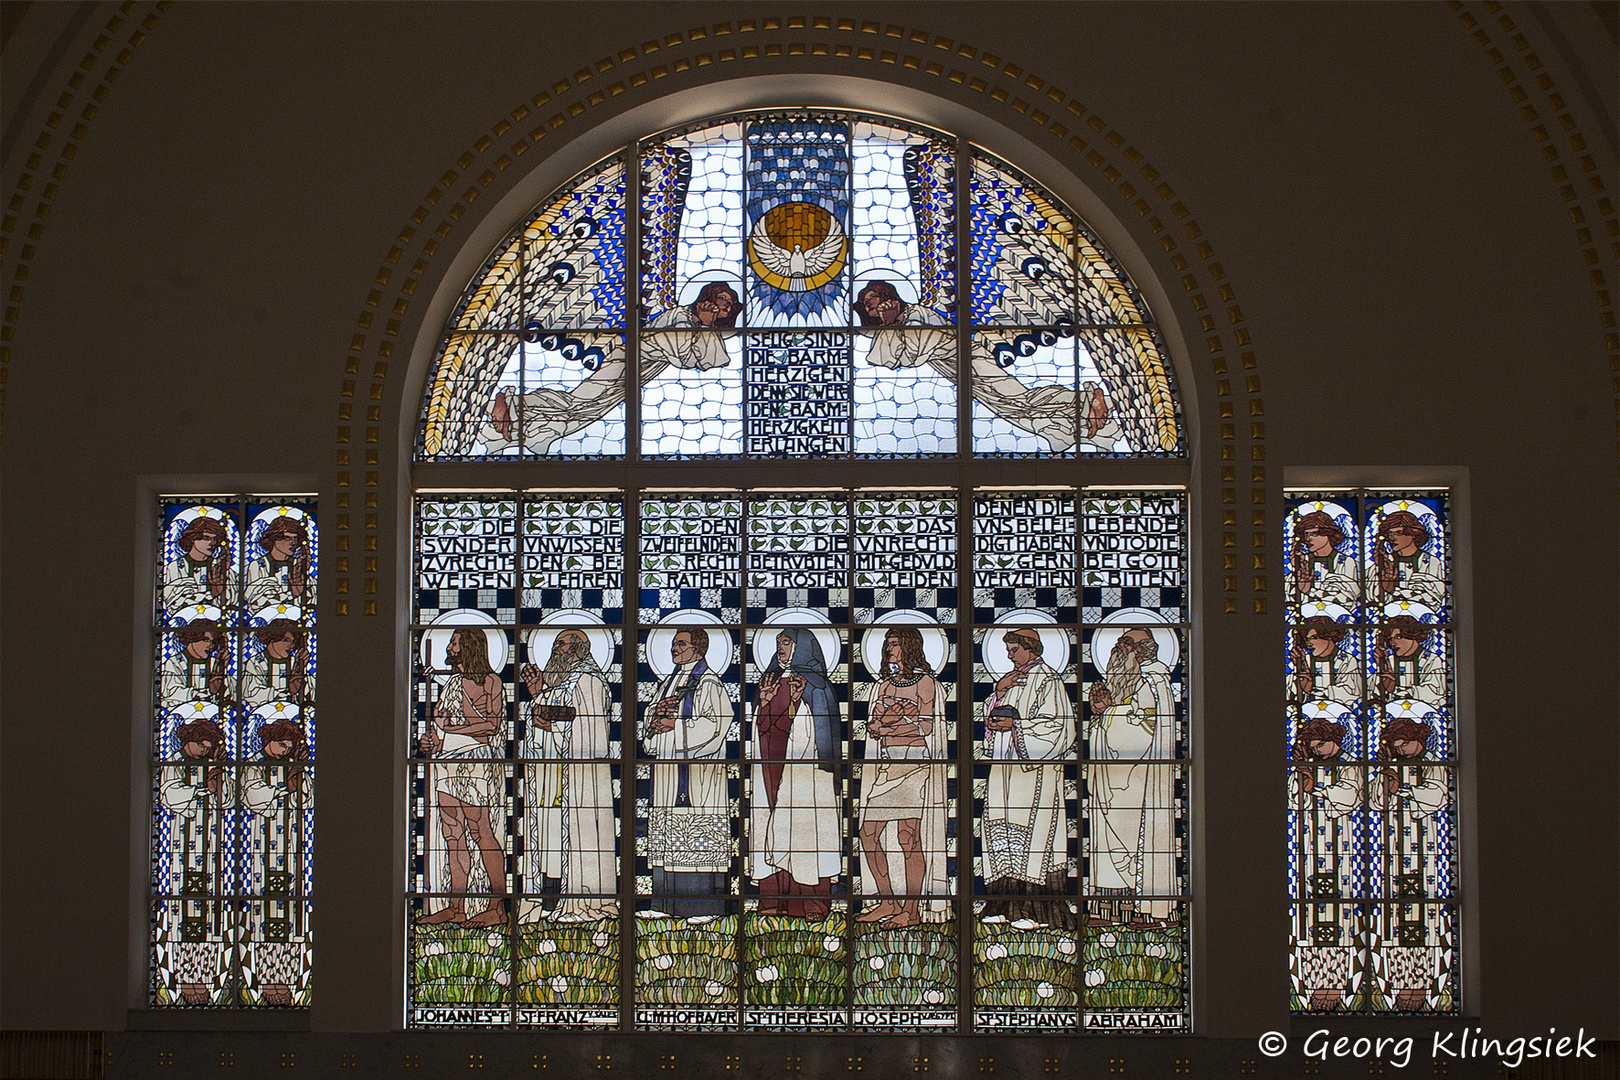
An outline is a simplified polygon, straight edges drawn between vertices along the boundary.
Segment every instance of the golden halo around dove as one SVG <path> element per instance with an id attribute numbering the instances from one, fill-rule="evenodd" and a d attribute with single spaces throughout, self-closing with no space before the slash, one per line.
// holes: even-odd
<path id="1" fill-rule="evenodd" d="M 847 260 L 848 245 L 844 230 L 833 214 L 824 208 L 808 202 L 792 202 L 775 206 L 759 218 L 747 239 L 746 246 L 751 268 L 760 279 L 779 289 L 791 292 L 811 291 L 828 283 L 842 271 Z"/>

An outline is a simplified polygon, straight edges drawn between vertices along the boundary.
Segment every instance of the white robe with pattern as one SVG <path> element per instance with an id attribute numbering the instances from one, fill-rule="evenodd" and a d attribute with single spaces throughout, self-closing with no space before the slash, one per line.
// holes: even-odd
<path id="1" fill-rule="evenodd" d="M 1067 818 L 1064 795 L 1064 766 L 1040 763 L 1070 756 L 1076 737 L 1075 708 L 1062 677 L 1042 660 L 1027 669 L 1024 684 L 1012 687 L 1004 694 L 993 694 L 986 706 L 986 715 L 1000 704 L 1017 709 L 1019 716 L 1012 731 L 987 731 L 994 763 L 989 769 L 983 823 L 984 878 L 988 882 L 1006 877 L 1046 886 L 1049 875 L 1067 870 Z"/>

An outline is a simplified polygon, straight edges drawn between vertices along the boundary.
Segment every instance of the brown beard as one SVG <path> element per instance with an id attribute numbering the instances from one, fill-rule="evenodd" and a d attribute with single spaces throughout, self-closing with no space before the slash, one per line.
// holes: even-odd
<path id="1" fill-rule="evenodd" d="M 1117 705 L 1130 701 L 1141 684 L 1141 662 L 1137 650 L 1133 648 L 1122 649 L 1116 645 L 1110 655 L 1105 673 L 1105 680 L 1111 701 Z"/>
<path id="2" fill-rule="evenodd" d="M 553 652 L 549 658 L 542 674 L 542 687 L 549 689 L 562 684 L 578 663 L 577 658 L 567 652 L 559 653 Z"/>

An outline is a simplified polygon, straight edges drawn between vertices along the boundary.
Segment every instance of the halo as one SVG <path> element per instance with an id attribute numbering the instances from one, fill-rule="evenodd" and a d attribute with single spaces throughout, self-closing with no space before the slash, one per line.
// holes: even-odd
<path id="1" fill-rule="evenodd" d="M 822 287 L 839 275 L 845 267 L 850 253 L 849 240 L 837 216 L 817 204 L 801 200 L 776 205 L 761 215 L 749 232 L 745 240 L 745 249 L 750 267 L 759 279 L 775 288 L 791 292 L 808 292 Z M 825 268 L 814 274 L 800 278 L 786 278 L 772 271 L 757 254 L 756 245 L 762 240 L 774 244 L 768 233 L 771 222 L 793 213 L 803 216 L 820 217 L 826 225 L 827 233 L 824 239 L 818 243 L 838 239 L 841 245 L 838 253 Z"/>
<path id="2" fill-rule="evenodd" d="M 456 629 L 467 627 L 483 627 L 487 642 L 491 667 L 497 673 L 505 666 L 508 654 L 509 641 L 505 632 L 495 628 L 495 619 L 486 613 L 475 609 L 452 609 L 443 612 L 430 624 L 432 628 L 423 633 L 421 645 L 423 665 L 435 679 L 447 679 L 450 674 L 442 663 L 451 637 Z"/>
<path id="3" fill-rule="evenodd" d="M 1333 722 L 1342 723 L 1350 730 L 1356 729 L 1351 706 L 1325 699 L 1314 699 L 1300 704 L 1300 722 L 1319 719 L 1325 719 Z"/>
<path id="4" fill-rule="evenodd" d="M 1014 628 L 1035 628 L 1043 646 L 1042 660 L 1056 671 L 1062 672 L 1068 665 L 1071 653 L 1071 646 L 1067 633 L 1056 626 L 1052 616 L 1037 610 L 1021 610 L 1008 613 L 995 623 L 986 634 L 981 649 L 983 665 L 997 679 L 1013 668 L 1001 644 L 1002 637 Z"/>
<path id="5" fill-rule="evenodd" d="M 1300 606 L 1299 617 L 1302 621 L 1307 618 L 1325 615 L 1331 618 L 1336 622 L 1353 621 L 1353 613 L 1347 608 L 1336 603 L 1321 601 L 1310 601 Z"/>
<path id="6" fill-rule="evenodd" d="M 1403 717 L 1424 722 L 1431 722 L 1437 738 L 1444 734 L 1444 719 L 1442 710 L 1434 704 L 1417 699 L 1405 698 L 1387 702 L 1383 707 L 1385 721 L 1399 717 Z"/>
<path id="7" fill-rule="evenodd" d="M 842 659 L 843 647 L 837 632 L 830 627 L 828 618 L 824 613 L 804 608 L 789 608 L 776 611 L 752 636 L 752 651 L 756 672 L 763 672 L 770 664 L 775 654 L 775 638 L 779 630 L 790 627 L 807 627 L 812 629 L 819 644 L 830 673 Z"/>
<path id="8" fill-rule="evenodd" d="M 1433 507 L 1420 501 L 1403 499 L 1393 499 L 1380 504 L 1377 509 L 1377 514 L 1380 519 L 1396 512 L 1407 511 L 1422 519 L 1430 519 L 1435 523 L 1429 530 L 1433 538 L 1441 535 L 1438 514 Z"/>
<path id="9" fill-rule="evenodd" d="M 1384 605 L 1383 615 L 1386 620 L 1399 615 L 1409 615 L 1416 618 L 1418 622 L 1427 625 L 1438 624 L 1438 617 L 1434 610 L 1426 605 L 1417 602 L 1407 601 L 1393 601 Z"/>
<path id="10" fill-rule="evenodd" d="M 274 604 L 263 607 L 252 616 L 252 620 L 255 624 L 264 625 L 277 618 L 286 618 L 296 622 L 300 622 L 302 613 L 301 608 L 295 605 L 281 604 Z"/>
<path id="11" fill-rule="evenodd" d="M 741 271 L 735 272 L 710 270 L 703 271 L 682 283 L 677 291 L 677 307 L 688 307 L 696 303 L 698 296 L 706 285 L 717 281 L 728 285 L 738 297 L 738 303 L 742 303 Z"/>
<path id="12" fill-rule="evenodd" d="M 882 645 L 889 626 L 910 626 L 918 629 L 922 639 L 924 656 L 933 674 L 938 675 L 942 670 L 948 655 L 948 637 L 934 618 L 917 609 L 896 609 L 885 613 L 874 620 L 874 625 L 862 635 L 860 656 L 872 679 L 881 680 L 885 672 L 882 655 Z"/>
<path id="13" fill-rule="evenodd" d="M 605 672 L 612 663 L 614 642 L 611 632 L 604 627 L 599 613 L 582 609 L 566 608 L 549 612 L 541 619 L 540 626 L 522 631 L 521 636 L 526 647 L 529 662 L 543 667 L 550 654 L 550 648 L 557 634 L 545 632 L 542 628 L 571 629 L 584 634 L 589 644 L 593 661 Z"/>
<path id="14" fill-rule="evenodd" d="M 178 724 L 183 724 L 198 720 L 218 720 L 220 710 L 216 703 L 201 699 L 196 699 L 182 704 L 168 711 L 171 718 Z"/>
<path id="15" fill-rule="evenodd" d="M 705 658 L 710 672 L 718 676 L 724 674 L 731 664 L 733 643 L 730 631 L 721 626 L 718 618 L 709 612 L 696 609 L 680 609 L 663 616 L 656 627 L 649 630 L 646 641 L 647 664 L 660 679 L 666 677 L 675 669 L 668 651 L 677 627 L 701 627 L 709 632 L 709 647 Z"/>
<path id="16" fill-rule="evenodd" d="M 1101 621 L 1101 627 L 1094 632 L 1090 644 L 1092 664 L 1100 672 L 1104 670 L 1109 655 L 1118 639 L 1125 629 L 1136 628 L 1148 629 L 1158 644 L 1159 652 L 1158 661 L 1174 671 L 1180 655 L 1180 639 L 1175 630 L 1168 627 L 1167 622 L 1159 613 L 1143 608 L 1123 608 L 1112 612 Z M 1166 627 L 1162 629 L 1139 626 L 1144 623 L 1153 623 Z M 1129 627 L 1117 624 L 1136 624 Z"/>
<path id="17" fill-rule="evenodd" d="M 198 504 L 186 508 L 176 513 L 169 523 L 169 528 L 178 532 L 183 531 L 190 522 L 199 517 L 214 518 L 229 527 L 235 523 L 224 507 L 202 504 Z"/>
<path id="18" fill-rule="evenodd" d="M 1307 500 L 1294 507 L 1290 513 L 1290 519 L 1297 522 L 1298 518 L 1314 512 L 1322 512 L 1326 513 L 1337 522 L 1341 517 L 1347 519 L 1353 524 L 1355 520 L 1355 516 L 1341 504 L 1331 500 Z"/>
<path id="19" fill-rule="evenodd" d="M 862 263 L 854 276 L 854 285 L 853 296 L 858 298 L 862 289 L 873 280 L 883 280 L 892 286 L 900 297 L 902 304 L 915 305 L 920 303 L 913 282 L 906 276 L 906 272 L 889 262 Z M 877 328 L 865 327 L 868 332 Z"/>
<path id="20" fill-rule="evenodd" d="M 292 702 L 278 701 L 266 703 L 256 708 L 251 714 L 251 718 L 262 723 L 267 723 L 279 720 L 291 720 L 296 721 L 300 719 L 300 707 Z"/>
<path id="21" fill-rule="evenodd" d="M 171 625 L 185 625 L 198 620 L 211 620 L 217 623 L 222 620 L 223 613 L 219 607 L 207 604 L 196 604 L 187 606 L 176 611 L 171 614 Z"/>
<path id="22" fill-rule="evenodd" d="M 249 525 L 250 529 L 262 523 L 267 526 L 279 517 L 285 517 L 304 522 L 308 515 L 304 510 L 292 506 L 278 505 L 266 509 L 257 514 Z"/>

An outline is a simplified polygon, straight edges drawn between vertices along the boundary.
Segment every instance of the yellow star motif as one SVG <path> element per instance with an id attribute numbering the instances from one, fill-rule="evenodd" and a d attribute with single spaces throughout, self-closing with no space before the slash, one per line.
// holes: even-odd
<path id="1" fill-rule="evenodd" d="M 1401 510 L 1404 511 L 1408 510 L 1410 505 L 1407 501 L 1403 500 L 1398 504 Z"/>
<path id="2" fill-rule="evenodd" d="M 274 705 L 275 710 L 278 714 L 282 712 L 285 708 L 285 703 L 281 702 L 276 702 Z"/>
<path id="3" fill-rule="evenodd" d="M 1320 502 L 1315 503 L 1315 509 L 1318 513 L 1325 509 L 1325 504 L 1319 501 Z"/>
<path id="4" fill-rule="evenodd" d="M 285 614 L 287 610 L 287 606 L 283 604 L 284 605 L 278 605 L 278 614 Z"/>
<path id="5" fill-rule="evenodd" d="M 1410 606 L 1409 602 L 1404 601 L 1400 602 L 1400 607 L 1403 612 L 1407 611 Z"/>
<path id="6" fill-rule="evenodd" d="M 1402 703 L 1402 712 L 1408 712 L 1412 709 L 1412 704 L 1409 700 Z"/>
<path id="7" fill-rule="evenodd" d="M 199 616 L 203 614 L 206 610 L 206 605 L 200 604 L 196 606 L 196 614 Z"/>
<path id="8" fill-rule="evenodd" d="M 278 516 L 288 516 L 290 513 L 290 508 L 285 506 L 276 507 Z"/>

